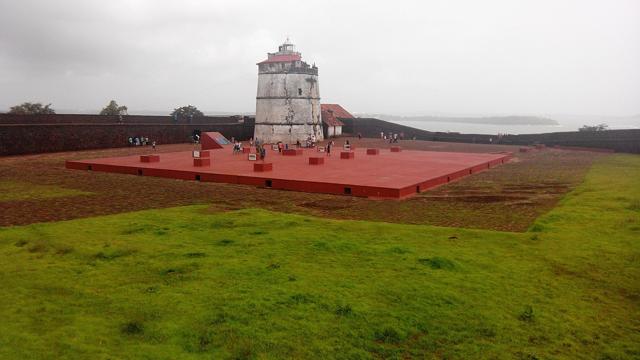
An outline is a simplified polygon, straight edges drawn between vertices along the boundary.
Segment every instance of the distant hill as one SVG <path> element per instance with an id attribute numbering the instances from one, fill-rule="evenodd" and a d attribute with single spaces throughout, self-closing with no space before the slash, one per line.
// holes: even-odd
<path id="1" fill-rule="evenodd" d="M 478 117 L 452 117 L 430 116 L 400 116 L 381 114 L 358 114 L 359 117 L 367 117 L 376 118 L 389 121 L 414 121 L 437 122 L 459 123 L 478 124 L 507 125 L 559 125 L 559 123 L 555 120 L 548 118 L 532 116 L 500 116 Z"/>

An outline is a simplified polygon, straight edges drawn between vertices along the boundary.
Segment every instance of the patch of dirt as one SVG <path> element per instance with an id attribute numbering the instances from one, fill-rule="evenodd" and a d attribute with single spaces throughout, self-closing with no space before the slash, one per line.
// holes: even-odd
<path id="1" fill-rule="evenodd" d="M 444 195 L 424 196 L 421 198 L 425 201 L 459 201 L 477 203 L 510 202 L 529 199 L 525 196 L 502 195 L 492 194 L 486 195 Z"/>
<path id="2" fill-rule="evenodd" d="M 48 221 L 56 221 L 156 208 L 161 208 L 194 204 L 211 204 L 209 212 L 217 212 L 252 207 L 340 219 L 351 219 L 516 231 L 525 231 L 539 215 L 550 210 L 564 194 L 581 182 L 586 172 L 596 158 L 607 154 L 554 150 L 517 153 L 518 147 L 491 145 L 414 141 L 402 141 L 400 145 L 406 149 L 441 151 L 488 152 L 516 151 L 514 161 L 433 189 L 406 200 L 372 200 L 354 197 L 272 190 L 239 185 L 208 183 L 65 169 L 64 160 L 144 154 L 152 152 L 150 148 L 127 148 L 6 157 L 0 158 L 0 181 L 15 181 L 89 191 L 91 195 L 71 196 L 47 199 L 0 202 L 0 226 L 19 225 Z M 388 147 L 392 145 L 377 139 L 349 139 L 357 147 Z M 191 144 L 161 145 L 156 153 L 192 150 Z"/>
<path id="3" fill-rule="evenodd" d="M 322 210 L 326 211 L 346 209 L 351 207 L 350 202 L 346 201 L 338 201 L 338 199 L 332 200 L 327 199 L 325 200 L 320 200 L 308 202 L 300 203 L 302 204 L 297 204 L 297 206 L 314 209 Z"/>

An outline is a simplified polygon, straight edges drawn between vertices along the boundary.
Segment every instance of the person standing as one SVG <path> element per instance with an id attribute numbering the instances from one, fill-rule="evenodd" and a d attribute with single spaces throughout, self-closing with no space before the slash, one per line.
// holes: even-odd
<path id="1" fill-rule="evenodd" d="M 261 146 L 260 149 L 260 160 L 264 161 L 266 157 L 266 150 L 264 146 Z"/>

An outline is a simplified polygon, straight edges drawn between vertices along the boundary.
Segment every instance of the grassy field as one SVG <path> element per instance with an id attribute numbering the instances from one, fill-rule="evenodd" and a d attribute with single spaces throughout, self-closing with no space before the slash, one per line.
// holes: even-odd
<path id="1" fill-rule="evenodd" d="M 640 156 L 618 155 L 600 158 L 586 176 L 585 182 L 562 199 L 559 206 L 537 220 L 528 231 L 520 233 L 360 221 L 340 221 L 254 209 L 212 213 L 207 205 L 180 207 L 0 229 L 0 358 L 182 359 L 197 358 L 363 358 L 632 359 L 640 357 Z"/>

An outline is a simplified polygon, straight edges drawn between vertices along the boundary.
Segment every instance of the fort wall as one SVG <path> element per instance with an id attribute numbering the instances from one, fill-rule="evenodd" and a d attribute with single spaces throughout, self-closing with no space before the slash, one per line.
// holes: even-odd
<path id="1" fill-rule="evenodd" d="M 120 147 L 128 146 L 128 137 L 148 137 L 150 141 L 156 141 L 158 145 L 173 143 L 183 143 L 190 142 L 194 131 L 218 131 L 229 137 L 245 140 L 253 136 L 253 118 L 240 116 L 224 117 L 208 117 L 194 118 L 191 122 L 185 121 L 175 122 L 172 117 L 152 116 L 125 116 L 121 122 L 119 116 L 81 115 L 71 114 L 29 115 L 0 114 L 0 155 L 14 155 Z"/>
<path id="2" fill-rule="evenodd" d="M 122 121 L 116 116 L 64 114 L 44 115 L 24 115 L 0 114 L 0 156 L 121 147 L 128 146 L 128 137 L 143 136 L 162 144 L 189 142 L 194 131 L 217 131 L 229 138 L 234 137 L 240 140 L 247 140 L 254 135 L 255 118 L 246 116 L 208 117 L 194 118 L 191 122 L 185 121 L 175 122 L 173 118 L 166 116 L 124 116 Z M 620 130 L 612 130 L 599 132 L 567 132 L 521 135 L 509 135 L 499 138 L 495 135 L 449 133 L 431 132 L 376 119 L 355 118 L 357 119 L 340 119 L 345 125 L 342 131 L 346 134 L 361 134 L 366 137 L 378 138 L 381 132 L 404 133 L 405 139 L 415 138 L 421 140 L 455 142 L 518 145 L 530 145 L 538 143 L 553 146 L 577 149 L 602 149 L 630 153 L 640 153 L 640 129 Z"/>

